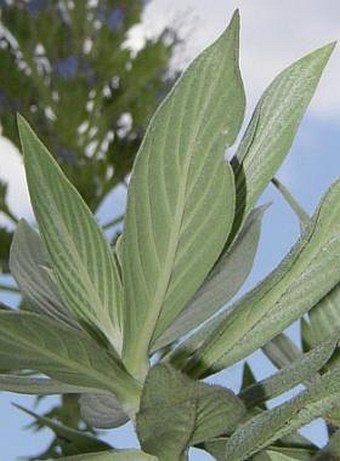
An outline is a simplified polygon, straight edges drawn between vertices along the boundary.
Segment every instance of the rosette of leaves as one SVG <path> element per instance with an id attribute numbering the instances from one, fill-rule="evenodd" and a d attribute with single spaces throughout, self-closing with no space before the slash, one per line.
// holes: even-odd
<path id="1" fill-rule="evenodd" d="M 298 428 L 320 416 L 337 415 L 340 399 L 340 370 L 337 355 L 339 324 L 322 322 L 322 334 L 313 330 L 313 316 L 331 317 L 338 308 L 333 296 L 340 280 L 340 181 L 331 185 L 311 218 L 307 217 L 286 190 L 276 183 L 301 219 L 301 235 L 287 256 L 259 285 L 235 302 L 228 303 L 246 279 L 252 265 L 266 207 L 255 208 L 256 201 L 271 180 L 287 154 L 301 120 L 332 51 L 333 43 L 317 50 L 285 69 L 264 93 L 231 163 L 224 158 L 225 149 L 234 143 L 244 118 L 245 96 L 238 65 L 239 17 L 237 11 L 225 32 L 190 65 L 153 116 L 135 161 L 129 188 L 123 233 L 113 253 L 80 195 L 22 116 L 18 122 L 30 195 L 39 226 L 39 234 L 22 221 L 18 226 L 11 251 L 10 268 L 31 308 L 31 312 L 0 311 L 0 366 L 11 371 L 0 377 L 1 389 L 29 393 L 79 393 L 82 414 L 94 427 L 116 427 L 131 419 L 139 439 L 142 451 L 136 452 L 118 450 L 89 435 L 80 434 L 49 420 L 44 422 L 68 440 L 61 459 L 182 461 L 188 459 L 190 447 L 200 447 L 218 460 L 298 460 L 337 459 L 339 455 L 339 431 L 334 433 L 323 451 L 297 433 Z M 246 365 L 242 389 L 236 394 L 226 387 L 206 384 L 203 379 L 238 362 L 262 346 L 279 371 L 259 383 Z M 295 347 L 281 331 L 309 311 L 311 323 L 304 327 L 304 350 Z M 277 407 L 267 410 L 267 402 L 299 384 L 305 385 L 301 393 Z M 28 370 L 37 374 L 22 375 Z"/>

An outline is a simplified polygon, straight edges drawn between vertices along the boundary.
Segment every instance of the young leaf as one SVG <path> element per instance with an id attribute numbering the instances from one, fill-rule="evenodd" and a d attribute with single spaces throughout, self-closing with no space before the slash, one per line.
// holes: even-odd
<path id="1" fill-rule="evenodd" d="M 76 394 L 94 392 L 98 392 L 98 389 L 93 389 L 86 387 L 68 384 L 47 378 L 43 377 L 27 376 L 12 374 L 0 374 L 0 390 L 3 391 L 27 394 L 51 395 L 56 394 Z"/>
<path id="2" fill-rule="evenodd" d="M 245 408 L 241 402 L 232 392 L 219 387 L 193 381 L 168 365 L 157 365 L 151 369 L 146 379 L 141 400 L 140 411 L 137 415 L 137 430 L 142 447 L 147 451 L 157 456 L 163 461 L 179 459 L 189 446 L 219 435 L 219 434 L 232 432 L 238 423 L 245 415 Z"/>
<path id="3" fill-rule="evenodd" d="M 317 210 L 309 227 L 280 265 L 256 287 L 242 298 L 225 314 L 221 318 L 220 324 L 200 348 L 185 369 L 190 375 L 200 376 L 208 372 L 214 372 L 232 364 L 256 350 L 283 330 L 321 300 L 333 287 L 339 283 L 340 275 L 340 181 L 336 181 L 329 189 Z"/>
<path id="4" fill-rule="evenodd" d="M 321 343 L 309 352 L 303 355 L 289 365 L 283 368 L 278 372 L 266 379 L 250 386 L 246 388 L 240 393 L 239 397 L 245 402 L 247 407 L 251 407 L 256 406 L 283 393 L 297 385 L 304 382 L 315 375 L 330 358 L 337 344 L 337 339 L 334 338 Z"/>
<path id="5" fill-rule="evenodd" d="M 107 338 L 119 353 L 122 346 L 121 301 L 121 288 L 117 268 L 107 243 L 100 229 L 82 198 L 65 176 L 57 163 L 23 118 L 18 116 L 18 125 L 24 157 L 27 180 L 32 204 L 44 242 L 48 251 L 63 302 L 76 318 L 84 321 L 90 326 L 98 328 Z"/>
<path id="6" fill-rule="evenodd" d="M 137 383 L 127 372 L 118 357 L 98 346 L 95 341 L 81 332 L 33 313 L 19 312 L 0 312 L 0 368 L 7 368 L 15 370 L 22 369 L 28 369 L 42 372 L 55 379 L 68 384 L 87 387 L 112 392 L 123 402 L 129 401 L 132 405 L 137 405 L 140 391 Z"/>
<path id="7" fill-rule="evenodd" d="M 157 339 L 153 349 L 161 348 L 189 332 L 201 324 L 210 317 L 221 307 L 227 303 L 238 291 L 245 281 L 248 276 L 253 264 L 257 249 L 260 235 L 262 219 L 265 211 L 269 205 L 265 205 L 253 210 L 248 217 L 242 230 L 230 248 L 224 252 L 202 285 L 188 304 L 178 317 L 162 335 Z"/>
<path id="8" fill-rule="evenodd" d="M 93 437 L 93 436 L 66 426 L 60 423 L 57 423 L 51 419 L 39 415 L 15 403 L 14 406 L 28 414 L 45 427 L 51 429 L 62 442 L 64 450 L 63 454 L 70 455 L 81 453 L 88 453 L 106 451 L 113 447 L 106 443 Z"/>
<path id="9" fill-rule="evenodd" d="M 129 419 L 114 395 L 105 394 L 83 393 L 79 400 L 81 416 L 88 424 L 94 427 L 103 429 L 116 428 L 126 423 Z"/>
<path id="10" fill-rule="evenodd" d="M 232 162 L 234 169 L 236 181 L 237 198 L 236 215 L 234 227 L 234 233 L 251 209 L 282 163 L 292 144 L 297 130 L 306 109 L 315 91 L 323 70 L 326 65 L 333 50 L 335 44 L 330 44 L 307 55 L 289 67 L 278 75 L 262 96 L 256 108 L 249 125 Z"/>
<path id="11" fill-rule="evenodd" d="M 271 410 L 266 411 L 256 416 L 248 421 L 237 429 L 228 441 L 226 449 L 226 458 L 229 461 L 241 461 L 247 459 L 255 453 L 269 446 L 272 442 L 289 434 L 318 417 L 334 409 L 340 409 L 340 366 L 322 376 L 318 381 L 311 385 L 308 389 L 289 401 Z"/>
<path id="12" fill-rule="evenodd" d="M 237 12 L 230 25 L 218 40 L 208 48 L 191 64 L 153 117 L 135 162 L 129 187 L 123 242 L 122 268 L 125 292 L 126 328 L 124 354 L 129 369 L 135 369 L 137 374 L 145 375 L 149 345 L 173 322 L 201 284 L 221 252 L 228 236 L 233 221 L 235 196 L 233 175 L 229 163 L 223 160 L 224 150 L 234 142 L 242 122 L 244 110 L 244 92 L 238 65 L 239 18 Z"/>
<path id="13" fill-rule="evenodd" d="M 11 273 L 19 286 L 22 294 L 34 311 L 40 314 L 46 315 L 54 319 L 79 328 L 79 326 L 66 309 L 61 299 L 58 287 L 55 281 L 50 274 L 50 264 L 48 260 L 48 256 L 39 235 L 22 219 L 17 225 L 11 247 L 9 264 Z"/>

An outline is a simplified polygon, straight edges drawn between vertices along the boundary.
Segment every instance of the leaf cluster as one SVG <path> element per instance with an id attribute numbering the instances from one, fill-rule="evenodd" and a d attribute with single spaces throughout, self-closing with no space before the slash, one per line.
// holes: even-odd
<path id="1" fill-rule="evenodd" d="M 132 420 L 143 451 L 135 452 L 107 448 L 89 434 L 79 439 L 71 428 L 45 420 L 57 434 L 64 434 L 69 442 L 60 459 L 80 460 L 151 459 L 162 461 L 187 461 L 190 447 L 199 447 L 219 460 L 330 460 L 339 458 L 340 368 L 339 364 L 340 180 L 330 186 L 312 217 L 308 217 L 285 188 L 273 179 L 301 221 L 301 236 L 283 261 L 257 286 L 233 303 L 232 299 L 249 274 L 257 249 L 262 221 L 267 206 L 256 207 L 256 201 L 272 179 L 288 153 L 301 120 L 335 44 L 318 49 L 285 69 L 264 92 L 232 161 L 225 159 L 225 149 L 233 145 L 243 122 L 245 103 L 244 89 L 238 64 L 239 18 L 237 11 L 225 32 L 190 65 L 152 117 L 135 161 L 130 181 L 123 233 L 112 250 L 82 197 L 26 121 L 19 115 L 18 124 L 30 196 L 41 234 L 20 221 L 13 243 L 10 258 L 11 271 L 31 307 L 31 312 L 0 311 L 0 368 L 10 370 L 0 376 L 2 389 L 28 393 L 79 393 L 82 416 L 98 428 L 116 427 Z M 276 367 L 278 372 L 258 383 L 249 365 L 245 365 L 242 388 L 236 394 L 226 387 L 209 385 L 201 380 L 236 363 L 261 347 Z M 297 433 L 300 427 L 321 416 L 325 418 L 334 432 L 323 451 Z M 301 322 L 303 348 L 296 347 L 283 332 L 286 327 L 306 315 Z M 302 383 L 302 393 L 269 410 L 270 400 Z"/>

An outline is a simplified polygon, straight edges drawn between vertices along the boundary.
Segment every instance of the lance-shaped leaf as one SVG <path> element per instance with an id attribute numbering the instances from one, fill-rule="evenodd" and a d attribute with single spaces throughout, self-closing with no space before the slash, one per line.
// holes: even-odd
<path id="1" fill-rule="evenodd" d="M 109 450 L 111 451 L 104 452 L 85 454 L 63 457 L 57 459 L 60 461 L 159 461 L 156 457 L 140 451 L 134 450 Z"/>
<path id="2" fill-rule="evenodd" d="M 289 365 L 283 368 L 278 372 L 266 379 L 250 386 L 246 388 L 240 393 L 239 397 L 246 403 L 247 407 L 255 406 L 277 396 L 299 384 L 304 382 L 315 375 L 330 358 L 337 344 L 337 338 L 333 338 L 321 343 L 309 352 L 301 356 Z"/>
<path id="3" fill-rule="evenodd" d="M 235 232 L 251 209 L 282 163 L 292 144 L 297 130 L 306 109 L 313 95 L 324 68 L 335 45 L 330 44 L 309 54 L 298 61 L 279 74 L 262 96 L 258 104 L 232 163 L 234 168 L 236 181 L 237 197 L 236 218 L 234 226 Z"/>
<path id="4" fill-rule="evenodd" d="M 63 451 L 65 455 L 75 455 L 81 453 L 88 453 L 106 451 L 112 448 L 110 445 L 84 432 L 79 431 L 52 420 L 52 419 L 41 416 L 15 403 L 14 406 L 31 416 L 41 425 L 50 429 L 54 432 L 57 438 L 61 440 Z"/>
<path id="5" fill-rule="evenodd" d="M 51 395 L 58 394 L 69 394 L 98 392 L 98 389 L 93 389 L 86 387 L 68 384 L 54 380 L 45 377 L 27 376 L 15 374 L 0 374 L 0 390 L 4 391 L 27 394 Z"/>
<path id="6" fill-rule="evenodd" d="M 151 369 L 146 379 L 141 400 L 140 411 L 137 415 L 137 430 L 142 448 L 165 461 L 173 461 L 179 459 L 189 446 L 219 435 L 219 434 L 232 432 L 245 414 L 245 408 L 241 401 L 230 391 L 219 387 L 193 381 L 168 365 L 158 365 Z"/>
<path id="7" fill-rule="evenodd" d="M 146 361 L 150 341 L 155 339 L 170 325 L 197 290 L 220 254 L 230 231 L 233 219 L 235 195 L 233 175 L 230 165 L 223 158 L 225 149 L 234 142 L 242 122 L 244 110 L 244 92 L 238 65 L 238 49 L 239 19 L 236 13 L 230 25 L 217 41 L 203 52 L 188 68 L 154 116 L 136 159 L 129 187 L 123 242 L 123 255 L 122 259 L 126 316 L 125 356 L 130 368 L 140 369 Z"/>
<path id="8" fill-rule="evenodd" d="M 57 163 L 23 118 L 19 116 L 18 123 L 20 136 L 24 157 L 27 180 L 31 200 L 41 233 L 48 252 L 64 304 L 76 318 L 84 320 L 90 327 L 98 328 L 119 352 L 122 344 L 121 305 L 121 288 L 117 269 L 108 245 L 97 223 L 82 198 L 63 173 Z"/>
<path id="9" fill-rule="evenodd" d="M 216 371 L 232 364 L 251 353 L 274 337 L 320 301 L 333 287 L 339 283 L 340 275 L 340 181 L 336 181 L 329 189 L 317 210 L 309 227 L 280 265 L 256 287 L 237 302 L 232 309 L 225 314 L 216 329 L 199 349 L 186 369 L 197 376 L 204 374 L 207 370 Z"/>
<path id="10" fill-rule="evenodd" d="M 29 226 L 25 220 L 20 220 L 16 229 L 10 251 L 10 258 L 9 262 L 11 273 L 19 286 L 22 294 L 34 311 L 73 326 L 77 326 L 77 324 L 65 307 L 61 299 L 58 287 L 51 271 L 50 265 L 47 254 L 42 241 L 37 233 Z"/>
<path id="11" fill-rule="evenodd" d="M 338 367 L 322 376 L 322 378 L 311 385 L 308 389 L 289 401 L 271 410 L 266 411 L 256 416 L 248 421 L 237 429 L 228 441 L 226 449 L 226 458 L 229 461 L 241 461 L 247 459 L 255 453 L 269 446 L 272 442 L 289 434 L 306 424 L 332 410 L 340 408 L 340 368 Z"/>
<path id="12" fill-rule="evenodd" d="M 263 215 L 268 206 L 265 205 L 252 211 L 247 220 L 242 230 L 231 247 L 224 252 L 202 285 L 183 311 L 164 333 L 158 339 L 154 345 L 154 349 L 163 347 L 200 325 L 215 313 L 218 309 L 224 305 L 236 294 L 247 278 L 252 267 L 258 245 L 260 234 Z"/>
<path id="13" fill-rule="evenodd" d="M 124 368 L 119 358 L 104 349 L 88 336 L 74 329 L 32 313 L 20 312 L 0 312 L 0 368 L 19 369 L 28 369 L 38 371 L 64 383 L 112 392 L 123 402 L 129 401 L 131 405 L 137 404 L 139 391 L 139 386 Z"/>
<path id="14" fill-rule="evenodd" d="M 81 415 L 86 422 L 92 426 L 97 428 L 106 429 L 118 427 L 126 423 L 129 419 L 125 412 L 122 409 L 121 405 L 117 400 L 113 394 L 96 394 L 82 394 L 79 400 Z"/>

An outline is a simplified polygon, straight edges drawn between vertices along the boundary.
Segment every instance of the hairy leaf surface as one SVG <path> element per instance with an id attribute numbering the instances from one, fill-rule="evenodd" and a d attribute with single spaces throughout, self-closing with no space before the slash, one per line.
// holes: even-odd
<path id="1" fill-rule="evenodd" d="M 309 227 L 279 266 L 256 287 L 237 302 L 231 310 L 222 315 L 218 326 L 197 352 L 186 369 L 197 376 L 204 374 L 207 370 L 216 371 L 232 364 L 249 354 L 267 342 L 300 317 L 313 306 L 317 304 L 333 287 L 339 283 L 340 275 L 340 181 L 336 181 L 329 189 L 317 210 Z"/>
<path id="2" fill-rule="evenodd" d="M 39 371 L 55 379 L 72 385 L 89 387 L 93 389 L 100 389 L 114 393 L 123 401 L 139 393 L 139 388 L 137 384 L 124 368 L 119 358 L 100 347 L 88 336 L 74 329 L 32 313 L 20 312 L 0 312 L 0 368 L 19 369 L 29 369 Z"/>
<path id="3" fill-rule="evenodd" d="M 86 204 L 73 186 L 68 180 L 54 159 L 23 118 L 19 116 L 18 124 L 24 157 L 27 180 L 31 200 L 43 239 L 49 254 L 61 295 L 66 307 L 71 311 L 76 318 L 84 320 L 88 325 L 96 327 L 103 332 L 119 353 L 122 345 L 121 304 L 121 288 L 117 268 L 109 247 L 100 229 Z"/>
<path id="4" fill-rule="evenodd" d="M 230 231 L 234 215 L 235 190 L 231 166 L 223 160 L 224 150 L 234 142 L 242 122 L 244 110 L 244 92 L 238 65 L 238 47 L 239 21 L 237 13 L 229 27 L 213 45 L 208 48 L 191 64 L 153 117 L 135 162 L 129 187 L 127 209 L 123 239 L 123 255 L 122 259 L 126 314 L 126 332 L 124 348 L 129 367 L 139 369 L 138 373 L 143 374 L 149 345 L 170 325 L 197 290 L 221 252 Z"/>
<path id="5" fill-rule="evenodd" d="M 221 434 L 233 431 L 245 414 L 245 408 L 241 401 L 229 390 L 193 381 L 168 365 L 157 365 L 151 369 L 147 376 L 142 396 L 140 411 L 137 416 L 137 430 L 142 447 L 147 451 L 157 456 L 164 461 L 178 459 L 190 445 L 198 443 Z"/>
<path id="6" fill-rule="evenodd" d="M 237 195 L 236 222 L 235 220 L 236 230 L 251 209 L 282 163 L 292 144 L 299 125 L 306 109 L 314 93 L 323 71 L 334 48 L 334 44 L 330 44 L 311 53 L 294 63 L 278 75 L 262 96 L 258 104 L 232 163 L 235 172 Z"/>
<path id="7" fill-rule="evenodd" d="M 276 440 L 289 434 L 320 416 L 334 409 L 340 409 L 340 368 L 338 367 L 322 376 L 323 377 L 311 385 L 308 389 L 289 401 L 273 409 L 262 413 L 256 416 L 237 429 L 227 443 L 226 454 L 227 461 L 241 461 L 247 459 L 253 454 L 269 445 Z"/>
<path id="8" fill-rule="evenodd" d="M 252 267 L 258 245 L 260 234 L 263 215 L 267 207 L 267 204 L 252 211 L 247 220 L 242 230 L 235 241 L 230 248 L 223 252 L 220 258 L 200 288 L 179 316 L 161 336 L 154 345 L 154 349 L 163 347 L 200 325 L 231 299 L 238 291 L 245 281 Z"/>
<path id="9" fill-rule="evenodd" d="M 268 378 L 250 386 L 243 390 L 239 395 L 248 407 L 257 405 L 265 401 L 273 398 L 314 376 L 331 356 L 337 344 L 337 339 L 332 339 L 324 341 L 307 353 L 303 355 L 289 365 L 283 368 L 278 372 Z"/>

